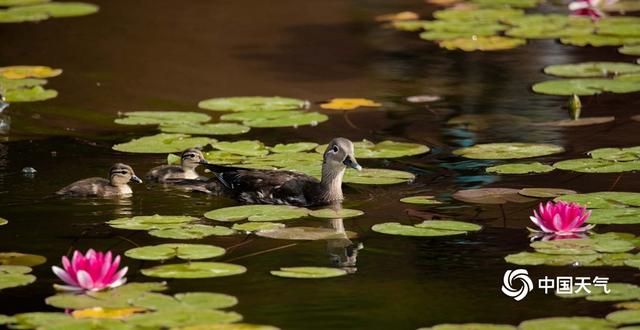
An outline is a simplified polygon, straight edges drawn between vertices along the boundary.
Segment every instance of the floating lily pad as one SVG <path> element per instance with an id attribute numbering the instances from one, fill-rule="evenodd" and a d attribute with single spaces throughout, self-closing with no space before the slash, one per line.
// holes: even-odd
<path id="1" fill-rule="evenodd" d="M 482 227 L 476 224 L 466 222 L 447 220 L 429 220 L 415 225 L 415 227 L 422 228 L 436 229 L 440 230 L 463 231 L 479 231 Z"/>
<path id="2" fill-rule="evenodd" d="M 585 317 L 552 317 L 548 318 L 545 318 L 529 320 L 522 322 L 517 329 L 526 330 L 610 330 L 615 329 L 615 325 L 604 319 Z"/>
<path id="3" fill-rule="evenodd" d="M 564 240 L 541 241 L 533 242 L 530 246 L 534 248 L 537 252 L 555 255 L 561 254 L 568 255 L 586 255 L 595 254 L 600 252 L 605 253 L 618 253 L 632 251 L 635 247 L 635 245 L 629 241 L 624 240 L 606 239 L 562 239 Z"/>
<path id="4" fill-rule="evenodd" d="M 197 123 L 201 123 L 209 121 L 211 117 L 205 114 L 195 112 L 175 111 L 136 111 L 132 112 L 126 112 L 122 115 L 126 117 L 115 119 L 114 123 L 125 125 L 152 125 L 175 124 Z"/>
<path id="5" fill-rule="evenodd" d="M 239 155 L 248 156 L 263 156 L 269 153 L 262 142 L 254 140 L 243 140 L 232 142 L 222 141 L 213 143 L 212 146 L 216 149 L 227 152 Z"/>
<path id="6" fill-rule="evenodd" d="M 211 245 L 195 244 L 159 244 L 161 245 L 139 247 L 128 250 L 125 253 L 126 256 L 134 259 L 147 260 L 167 260 L 175 257 L 187 260 L 194 260 L 214 258 L 225 254 L 226 252 L 224 248 Z"/>
<path id="7" fill-rule="evenodd" d="M 40 328 L 39 327 L 63 322 L 73 320 L 72 317 L 63 313 L 45 312 L 33 312 L 29 313 L 22 313 L 14 315 L 15 323 L 19 324 L 25 328 L 30 329 Z"/>
<path id="8" fill-rule="evenodd" d="M 207 262 L 190 262 L 192 263 L 161 265 L 141 270 L 142 274 L 152 277 L 169 278 L 182 278 L 186 279 L 201 278 L 209 278 L 235 275 L 247 272 L 246 268 L 242 266 L 227 263 Z"/>
<path id="9" fill-rule="evenodd" d="M 172 330 L 281 330 L 278 328 L 273 326 L 242 323 L 223 324 L 221 323 L 207 323 L 209 324 L 192 325 L 194 326 L 176 327 L 170 329 Z"/>
<path id="10" fill-rule="evenodd" d="M 495 35 L 497 33 L 495 31 L 487 30 L 481 30 L 475 31 L 472 30 L 468 31 L 457 31 L 453 32 L 447 31 L 428 31 L 420 33 L 419 37 L 424 40 L 435 41 L 455 39 L 463 38 L 486 37 Z"/>
<path id="11" fill-rule="evenodd" d="M 224 121 L 241 121 L 244 123 L 251 121 L 273 120 L 302 115 L 306 113 L 305 111 L 289 110 L 273 110 L 269 111 L 249 111 L 230 113 L 222 115 L 220 119 Z"/>
<path id="12" fill-rule="evenodd" d="M 180 293 L 173 296 L 157 293 L 147 293 L 135 299 L 130 300 L 132 305 L 146 308 L 154 310 L 191 309 L 194 311 L 206 309 L 218 309 L 231 307 L 236 305 L 238 301 L 236 297 L 224 294 L 204 292 L 190 292 L 186 293 Z"/>
<path id="13" fill-rule="evenodd" d="M 0 67 L 0 76 L 7 79 L 13 79 L 36 78 L 48 78 L 57 76 L 62 73 L 62 69 L 54 69 L 50 67 L 44 66 L 8 66 L 6 67 Z"/>
<path id="14" fill-rule="evenodd" d="M 592 158 L 597 159 L 602 159 L 614 161 L 627 161 L 640 160 L 640 147 L 631 147 L 629 148 L 602 148 L 593 150 L 588 153 Z"/>
<path id="15" fill-rule="evenodd" d="M 323 122 L 327 121 L 329 117 L 318 112 L 302 112 L 276 118 L 262 119 L 252 119 L 243 121 L 244 125 L 257 128 L 291 127 L 306 126 L 306 125 L 315 126 Z"/>
<path id="16" fill-rule="evenodd" d="M 434 196 L 410 196 L 412 197 L 407 197 L 400 199 L 400 202 L 411 204 L 430 205 L 441 204 L 443 203 L 437 200 L 436 200 Z"/>
<path id="17" fill-rule="evenodd" d="M 516 330 L 516 327 L 509 325 L 498 324 L 476 323 L 467 323 L 465 324 L 442 324 L 427 328 L 420 328 L 416 330 Z"/>
<path id="18" fill-rule="evenodd" d="M 474 8 L 472 9 L 450 9 L 440 10 L 433 13 L 433 16 L 439 19 L 445 20 L 466 21 L 472 20 L 481 21 L 496 21 L 502 19 L 514 17 L 525 16 L 525 11 L 518 9 L 478 9 Z"/>
<path id="19" fill-rule="evenodd" d="M 183 134 L 177 134 L 159 133 L 161 134 L 134 139 L 128 142 L 114 145 L 113 149 L 117 151 L 136 153 L 165 153 L 180 152 L 190 148 L 198 147 L 202 147 L 216 142 L 216 140 L 203 137 L 193 137 Z"/>
<path id="20" fill-rule="evenodd" d="M 12 265 L 0 265 L 0 290 L 15 287 L 27 285 L 34 282 L 36 279 L 35 275 L 27 274 L 31 272 L 31 268 L 26 266 Z"/>
<path id="21" fill-rule="evenodd" d="M 371 100 L 362 98 L 334 98 L 328 102 L 320 105 L 320 107 L 324 109 L 337 110 L 353 110 L 360 107 L 379 107 L 382 105 Z"/>
<path id="22" fill-rule="evenodd" d="M 457 191 L 452 196 L 453 198 L 464 202 L 482 204 L 504 204 L 508 202 L 524 203 L 533 201 L 534 199 L 520 195 L 518 189 L 504 188 L 480 188 L 478 189 L 470 189 Z"/>
<path id="23" fill-rule="evenodd" d="M 404 236 L 434 237 L 439 236 L 445 236 L 465 234 L 467 233 L 466 231 L 456 230 L 446 230 L 430 228 L 423 228 L 415 226 L 403 225 L 399 223 L 395 222 L 389 222 L 374 225 L 371 229 L 376 232 L 384 234 Z"/>
<path id="24" fill-rule="evenodd" d="M 552 172 L 555 168 L 552 166 L 540 163 L 541 162 L 535 162 L 531 163 L 511 164 L 498 165 L 486 168 L 487 173 L 510 174 L 519 174 L 542 173 Z"/>
<path id="25" fill-rule="evenodd" d="M 35 13 L 22 12 L 18 12 L 10 10 L 0 10 L 0 23 L 11 23 L 32 22 L 36 22 L 48 19 L 50 17 L 45 13 L 41 12 Z"/>
<path id="26" fill-rule="evenodd" d="M 569 96 L 574 95 L 596 95 L 604 92 L 621 93 L 628 93 L 640 91 L 640 81 L 631 80 L 611 79 L 564 79 L 560 80 L 551 80 L 535 84 L 532 88 L 535 92 L 544 94 L 555 95 L 565 95 Z"/>
<path id="27" fill-rule="evenodd" d="M 207 218 L 219 221 L 231 222 L 244 220 L 246 219 L 250 221 L 277 221 L 297 219 L 309 215 L 309 209 L 283 205 L 245 205 L 243 206 L 227 207 L 207 212 L 204 216 Z"/>
<path id="28" fill-rule="evenodd" d="M 217 151 L 209 151 L 204 153 L 205 159 L 209 162 L 215 164 L 236 164 L 241 162 L 247 158 L 247 156 L 240 155 L 224 151 L 220 151 L 216 150 Z M 175 164 L 179 164 L 180 156 L 174 155 L 178 158 L 175 158 Z"/>
<path id="29" fill-rule="evenodd" d="M 199 102 L 198 106 L 204 109 L 218 111 L 261 111 L 284 110 L 294 110 L 308 108 L 308 101 L 293 98 L 273 97 L 265 97 L 255 96 L 253 97 L 239 97 L 217 98 L 204 100 Z"/>
<path id="30" fill-rule="evenodd" d="M 537 122 L 533 124 L 537 126 L 554 127 L 575 127 L 595 125 L 600 124 L 612 122 L 616 119 L 612 116 L 606 116 L 604 117 L 590 117 L 574 119 L 556 120 L 557 121 Z"/>
<path id="31" fill-rule="evenodd" d="M 0 226 L 5 225 L 9 222 L 5 219 L 3 218 L 2 218 L 0 218 Z"/>
<path id="32" fill-rule="evenodd" d="M 549 144 L 519 143 L 491 143 L 487 144 L 478 144 L 471 147 L 463 148 L 453 151 L 454 154 L 473 159 L 517 159 L 544 156 L 564 152 L 564 148 L 560 146 Z"/>
<path id="33" fill-rule="evenodd" d="M 260 231 L 256 233 L 259 236 L 276 239 L 291 240 L 326 240 L 331 239 L 354 238 L 358 235 L 354 232 L 347 231 L 345 232 L 339 232 L 335 230 L 327 228 L 309 227 L 289 227 L 280 229 L 265 231 Z"/>
<path id="34" fill-rule="evenodd" d="M 249 132 L 250 127 L 234 123 L 217 123 L 209 124 L 187 123 L 182 124 L 165 124 L 160 126 L 161 131 L 169 133 L 181 133 L 199 135 L 234 135 L 243 134 Z"/>
<path id="35" fill-rule="evenodd" d="M 161 291 L 166 290 L 166 283 L 154 282 L 148 282 L 146 283 L 131 283 L 112 289 L 105 291 L 91 292 L 86 292 L 82 294 L 72 293 L 60 293 L 45 299 L 45 303 L 58 308 L 71 309 L 84 309 L 96 307 L 109 308 L 123 308 L 132 307 L 131 303 L 140 297 L 153 291 Z"/>
<path id="36" fill-rule="evenodd" d="M 394 158 L 417 155 L 429 152 L 430 148 L 422 144 L 398 142 L 386 140 L 376 144 L 368 140 L 365 140 L 354 143 L 355 154 L 356 158 Z M 316 147 L 316 152 L 320 153 L 324 153 L 328 146 L 327 144 Z"/>
<path id="37" fill-rule="evenodd" d="M 517 8 L 533 8 L 539 5 L 543 1 L 539 0 L 472 0 L 471 2 L 479 5 L 483 7 L 496 7 Z"/>
<path id="38" fill-rule="evenodd" d="M 33 267 L 45 263 L 47 259 L 43 256 L 31 254 L 27 254 L 16 252 L 0 252 L 0 265 L 7 265 L 24 266 Z"/>
<path id="39" fill-rule="evenodd" d="M 250 232 L 259 231 L 274 230 L 284 228 L 285 224 L 280 223 L 268 222 L 246 222 L 248 223 L 236 224 L 232 225 L 232 229 L 240 231 L 245 231 Z"/>
<path id="40" fill-rule="evenodd" d="M 607 46 L 621 46 L 625 44 L 632 44 L 640 42 L 640 38 L 635 37 L 631 37 L 603 35 L 584 35 L 561 38 L 560 41 L 564 44 L 578 46 L 592 46 L 596 47 Z"/>
<path id="41" fill-rule="evenodd" d="M 630 192 L 596 192 L 592 193 L 579 194 L 562 196 L 555 199 L 555 201 L 573 202 L 587 207 L 592 209 L 605 208 L 622 208 L 631 206 L 636 207 L 640 207 L 640 193 Z"/>
<path id="42" fill-rule="evenodd" d="M 559 196 L 575 194 L 578 192 L 566 189 L 550 188 L 522 188 L 518 193 L 524 196 L 538 198 L 554 198 Z"/>
<path id="43" fill-rule="evenodd" d="M 640 160 L 636 161 L 617 162 L 603 159 L 584 158 L 582 159 L 572 159 L 554 163 L 553 166 L 558 169 L 587 173 L 617 173 L 640 170 Z"/>
<path id="44" fill-rule="evenodd" d="M 106 222 L 107 224 L 114 228 L 133 230 L 143 230 L 164 229 L 180 227 L 196 220 L 197 218 L 186 216 L 165 216 L 156 214 L 152 216 L 138 216 L 130 218 L 120 218 Z"/>
<path id="45" fill-rule="evenodd" d="M 48 2 L 51 0 L 0 0 L 0 6 L 5 7 L 17 6 L 38 4 Z"/>
<path id="46" fill-rule="evenodd" d="M 6 91 L 4 95 L 6 101 L 11 103 L 16 102 L 31 102 L 42 101 L 50 99 L 57 97 L 58 93 L 56 90 L 50 89 L 45 89 L 40 86 L 33 86 L 35 87 L 27 88 L 11 89 Z"/>
<path id="47" fill-rule="evenodd" d="M 0 86 L 5 92 L 9 90 L 19 89 L 26 88 L 30 88 L 36 86 L 41 86 L 46 84 L 48 80 L 42 79 L 29 78 L 17 79 L 8 79 L 0 76 Z"/>
<path id="48" fill-rule="evenodd" d="M 525 27 L 552 26 L 559 28 L 567 26 L 592 26 L 592 21 L 589 17 L 579 16 L 573 16 L 558 14 L 528 14 L 523 16 L 508 17 L 500 18 L 501 21 L 514 26 Z"/>
<path id="49" fill-rule="evenodd" d="M 640 65 L 630 63 L 618 62 L 583 62 L 585 63 L 569 64 L 551 65 L 544 68 L 544 72 L 547 74 L 563 77 L 605 77 L 631 73 L 636 73 L 640 72 Z"/>
<path id="50" fill-rule="evenodd" d="M 229 228 L 222 226 L 212 226 L 197 224 L 185 225 L 173 228 L 157 229 L 149 231 L 149 235 L 162 238 L 183 239 L 181 240 L 192 239 L 201 239 L 212 235 L 219 236 L 235 235 L 235 231 Z"/>
<path id="51" fill-rule="evenodd" d="M 640 323 L 640 311 L 636 310 L 625 310 L 613 312 L 607 315 L 606 319 L 617 324 L 635 324 Z"/>
<path id="52" fill-rule="evenodd" d="M 394 21 L 390 22 L 391 25 L 394 29 L 402 31 L 408 31 L 412 32 L 415 31 L 419 31 L 425 28 L 424 23 L 429 21 L 421 20 L 405 20 L 401 21 Z"/>
<path id="53" fill-rule="evenodd" d="M 318 145 L 317 143 L 307 142 L 297 142 L 299 143 L 282 144 L 278 144 L 272 147 L 269 147 L 269 151 L 277 153 L 298 153 L 308 151 L 315 149 Z"/>
<path id="54" fill-rule="evenodd" d="M 475 51 L 494 51 L 510 49 L 526 44 L 526 40 L 525 39 L 496 36 L 486 36 L 484 37 L 477 37 L 459 38 L 440 41 L 439 46 L 448 50 L 460 50 L 468 52 Z"/>
<path id="55" fill-rule="evenodd" d="M 597 30 L 597 34 L 604 35 L 611 35 L 627 37 L 640 37 L 640 23 L 628 23 L 630 24 L 599 25 Z"/>
<path id="56" fill-rule="evenodd" d="M 229 312 L 211 309 L 201 309 L 196 312 L 192 309 L 172 309 L 170 310 L 163 310 L 147 313 L 137 314 L 126 319 L 126 324 L 132 326 L 137 327 L 137 329 L 148 329 L 171 328 L 181 326 L 185 326 L 212 323 L 232 323 L 242 320 L 242 316 L 235 312 Z"/>
<path id="57" fill-rule="evenodd" d="M 536 26 L 527 26 L 517 27 L 507 30 L 505 34 L 508 36 L 526 39 L 552 39 L 570 37 L 587 35 L 591 35 L 595 28 L 591 26 L 571 26 L 561 27 L 553 25 L 538 25 Z"/>
<path id="58" fill-rule="evenodd" d="M 519 252 L 521 253 L 511 254 L 505 257 L 506 262 L 518 265 L 544 265 L 556 266 L 573 265 L 583 265 L 591 263 L 595 261 L 599 258 L 599 254 L 581 255 L 553 255 L 536 252 Z"/>
<path id="59" fill-rule="evenodd" d="M 289 278 L 307 279 L 328 278 L 343 276 L 348 274 L 345 270 L 337 268 L 321 267 L 283 267 L 278 270 L 270 271 L 271 274 L 275 276 Z"/>
<path id="60" fill-rule="evenodd" d="M 359 210 L 351 209 L 341 209 L 337 211 L 329 208 L 314 210 L 309 212 L 309 215 L 314 217 L 321 218 L 335 219 L 342 218 L 347 218 L 356 217 L 364 214 L 364 212 Z"/>
<path id="61" fill-rule="evenodd" d="M 619 50 L 618 51 L 623 54 L 629 55 L 640 56 L 640 45 L 624 45 L 623 47 L 619 48 Z"/>
<path id="62" fill-rule="evenodd" d="M 594 224 L 640 224 L 640 208 L 615 208 L 613 209 L 598 209 L 592 210 L 592 213 L 587 222 Z"/>
<path id="63" fill-rule="evenodd" d="M 26 6 L 13 7 L 8 10 L 10 11 L 33 14 L 43 13 L 51 17 L 61 18 L 64 17 L 72 17 L 89 15 L 98 11 L 99 7 L 96 5 L 88 3 L 76 2 L 51 2 L 42 4 Z"/>
<path id="64" fill-rule="evenodd" d="M 365 168 L 360 171 L 350 170 L 346 172 L 343 178 L 343 182 L 347 183 L 364 184 L 377 184 L 381 185 L 402 183 L 411 181 L 416 177 L 412 173 L 395 170 L 381 169 Z"/>

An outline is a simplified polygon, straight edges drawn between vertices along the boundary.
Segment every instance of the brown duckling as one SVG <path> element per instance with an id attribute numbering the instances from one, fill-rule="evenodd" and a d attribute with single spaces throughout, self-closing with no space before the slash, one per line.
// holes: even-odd
<path id="1" fill-rule="evenodd" d="M 233 198 L 245 203 L 266 204 L 280 204 L 300 206 L 310 206 L 325 205 L 341 201 L 343 197 L 342 190 L 342 179 L 347 166 L 361 171 L 362 167 L 356 161 L 353 144 L 350 140 L 343 138 L 335 138 L 329 144 L 323 156 L 321 181 L 309 175 L 296 172 L 283 170 L 260 170 L 244 169 L 211 164 L 203 164 L 209 169 L 215 173 L 217 180 L 213 179 L 206 186 L 208 190 L 213 192 L 222 191 Z"/>
<path id="2" fill-rule="evenodd" d="M 142 180 L 136 176 L 132 168 L 128 165 L 120 163 L 116 163 L 109 169 L 109 179 L 95 177 L 82 180 L 73 183 L 63 188 L 56 192 L 57 195 L 82 196 L 111 197 L 115 196 L 132 194 L 132 189 L 128 184 L 130 180 L 142 184 Z"/>
<path id="3" fill-rule="evenodd" d="M 145 178 L 150 181 L 164 183 L 179 180 L 192 180 L 200 178 L 195 169 L 202 163 L 207 163 L 201 151 L 197 149 L 188 149 L 182 153 L 180 166 L 176 165 L 165 165 L 156 167 L 152 169 L 146 174 Z"/>

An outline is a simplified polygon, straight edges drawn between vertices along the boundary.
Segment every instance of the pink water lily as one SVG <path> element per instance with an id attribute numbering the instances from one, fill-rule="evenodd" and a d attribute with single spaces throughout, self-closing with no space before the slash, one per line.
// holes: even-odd
<path id="1" fill-rule="evenodd" d="M 575 0 L 570 3 L 568 7 L 572 11 L 572 15 L 581 16 L 588 16 L 592 18 L 592 20 L 597 20 L 606 16 L 601 9 L 602 6 L 610 5 L 618 1 L 616 0 Z"/>
<path id="2" fill-rule="evenodd" d="M 113 257 L 110 251 L 105 253 L 99 252 L 90 249 L 83 255 L 79 250 L 74 252 L 71 260 L 65 256 L 62 257 L 62 264 L 64 269 L 57 266 L 52 266 L 52 271 L 62 280 L 69 285 L 55 285 L 56 289 L 76 291 L 97 291 L 105 289 L 118 287 L 126 282 L 125 275 L 128 269 L 128 266 L 118 270 L 120 263 L 120 255 Z"/>
<path id="3" fill-rule="evenodd" d="M 555 203 L 550 201 L 545 204 L 541 203 L 538 211 L 534 210 L 534 216 L 530 217 L 531 221 L 538 226 L 543 233 L 559 235 L 573 235 L 577 233 L 583 233 L 593 228 L 595 225 L 584 225 L 585 221 L 590 217 L 592 211 L 587 211 L 586 208 L 574 203 L 559 202 Z"/>

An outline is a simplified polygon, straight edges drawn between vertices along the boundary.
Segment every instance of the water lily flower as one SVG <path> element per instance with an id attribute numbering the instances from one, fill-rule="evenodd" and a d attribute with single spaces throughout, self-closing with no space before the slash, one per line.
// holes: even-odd
<path id="1" fill-rule="evenodd" d="M 111 251 L 104 253 L 90 249 L 83 255 L 79 250 L 74 252 L 71 260 L 65 256 L 62 257 L 62 264 L 64 269 L 57 266 L 52 266 L 52 271 L 62 280 L 69 285 L 55 285 L 56 289 L 75 291 L 97 291 L 105 289 L 118 287 L 126 282 L 125 275 L 128 269 L 128 266 L 118 270 L 120 263 L 120 255 L 113 257 Z"/>
<path id="2" fill-rule="evenodd" d="M 546 204 L 540 203 L 538 212 L 534 210 L 534 216 L 530 217 L 531 221 L 539 227 L 542 233 L 562 236 L 569 235 L 573 235 L 586 232 L 594 227 L 594 225 L 583 225 L 591 214 L 591 211 L 587 211 L 586 208 L 574 203 L 558 202 L 547 202 Z"/>
<path id="3" fill-rule="evenodd" d="M 610 5 L 618 1 L 616 0 L 575 0 L 570 3 L 568 7 L 572 12 L 573 15 L 582 16 L 588 16 L 592 18 L 592 20 L 597 20 L 605 16 L 604 12 L 599 7 L 604 6 Z"/>

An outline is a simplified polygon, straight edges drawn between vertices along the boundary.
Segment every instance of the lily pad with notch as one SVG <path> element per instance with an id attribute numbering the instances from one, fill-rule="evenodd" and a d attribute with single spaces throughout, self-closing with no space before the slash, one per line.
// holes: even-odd
<path id="1" fill-rule="evenodd" d="M 526 39 L 497 36 L 483 36 L 478 37 L 472 36 L 474 37 L 451 39 L 440 41 L 439 46 L 448 50 L 460 50 L 468 52 L 475 51 L 495 51 L 512 49 L 526 44 Z"/>
<path id="2" fill-rule="evenodd" d="M 434 205 L 441 204 L 443 203 L 437 200 L 436 200 L 434 196 L 412 196 L 408 197 L 405 197 L 399 200 L 401 201 L 399 202 L 411 204 L 428 205 Z"/>
<path id="3" fill-rule="evenodd" d="M 211 245 L 197 244 L 159 244 L 161 245 L 139 247 L 128 250 L 125 252 L 125 256 L 135 259 L 144 260 L 167 260 L 176 257 L 180 259 L 191 260 L 208 259 L 224 255 L 226 252 L 224 248 Z"/>
<path id="4" fill-rule="evenodd" d="M 467 203 L 484 204 L 504 204 L 509 202 L 524 203 L 534 201 L 535 199 L 523 196 L 519 193 L 520 189 L 502 188 L 480 188 L 476 189 L 470 189 L 457 191 L 452 196 L 453 198 Z"/>
<path id="5" fill-rule="evenodd" d="M 553 164 L 553 167 L 559 169 L 585 173 L 619 173 L 640 170 L 640 160 L 634 161 L 629 161 L 621 162 L 603 159 L 585 158 L 580 159 L 574 159 L 562 161 Z"/>
<path id="6" fill-rule="evenodd" d="M 577 192 L 573 190 L 566 189 L 552 188 L 524 188 L 517 192 L 520 194 L 527 197 L 542 198 L 553 198 L 561 196 L 566 195 L 576 194 Z"/>
<path id="7" fill-rule="evenodd" d="M 360 216 L 364 214 L 364 212 L 360 210 L 350 209 L 343 208 L 338 210 L 334 210 L 329 208 L 314 210 L 309 212 L 310 216 L 318 218 L 334 219 L 343 218 L 350 218 Z"/>
<path id="8" fill-rule="evenodd" d="M 308 101 L 299 99 L 282 97 L 243 96 L 241 97 L 215 98 L 204 100 L 199 102 L 198 107 L 208 110 L 219 111 L 262 111 L 285 110 L 295 110 L 307 108 L 310 105 Z"/>
<path id="9" fill-rule="evenodd" d="M 532 162 L 534 163 L 505 164 L 501 165 L 493 166 L 486 168 L 486 172 L 490 173 L 505 174 L 530 174 L 535 173 L 537 174 L 550 172 L 556 169 L 552 166 L 540 163 L 541 162 Z"/>
<path id="10" fill-rule="evenodd" d="M 127 125 L 158 125 L 171 124 L 202 123 L 209 121 L 211 117 L 205 114 L 195 112 L 177 111 L 135 111 L 131 112 L 127 112 L 123 113 L 124 117 L 115 119 L 114 122 L 118 124 Z"/>
<path id="11" fill-rule="evenodd" d="M 173 228 L 156 229 L 149 231 L 149 235 L 162 238 L 167 238 L 184 240 L 191 239 L 201 239 L 210 236 L 226 236 L 235 234 L 236 232 L 228 227 L 220 226 L 213 226 L 198 224 L 189 224 Z"/>
<path id="12" fill-rule="evenodd" d="M 573 202 L 587 207 L 591 209 L 597 209 L 635 207 L 640 207 L 640 193 L 632 192 L 608 192 L 599 192 L 579 194 L 567 195 L 558 197 L 553 201 Z"/>
<path id="13" fill-rule="evenodd" d="M 216 142 L 216 140 L 204 137 L 191 137 L 190 135 L 182 134 L 175 134 L 162 133 L 152 136 L 147 136 L 132 140 L 128 142 L 114 145 L 112 148 L 117 151 L 135 153 L 165 153 L 180 152 L 190 148 L 198 147 L 202 147 Z"/>
<path id="14" fill-rule="evenodd" d="M 415 226 L 405 225 L 395 222 L 388 222 L 374 225 L 371 229 L 375 232 L 391 235 L 404 236 L 427 237 L 449 236 L 456 235 L 466 234 L 468 231 L 460 230 L 448 230 L 444 229 L 428 228 Z"/>
<path id="15" fill-rule="evenodd" d="M 399 142 L 387 140 L 377 143 L 377 144 L 367 140 L 363 140 L 354 143 L 355 154 L 356 158 L 394 158 L 417 155 L 426 153 L 430 151 L 430 148 L 422 144 Z M 327 144 L 316 147 L 316 152 L 323 154 L 328 146 Z"/>
<path id="16" fill-rule="evenodd" d="M 186 123 L 178 124 L 168 123 L 160 126 L 161 131 L 169 133 L 181 133 L 199 135 L 237 135 L 246 133 L 250 131 L 250 127 L 234 123 L 213 123 L 209 124 L 191 123 Z"/>
<path id="17" fill-rule="evenodd" d="M 356 233 L 351 231 L 341 232 L 328 228 L 310 227 L 288 227 L 274 230 L 255 232 L 258 236 L 276 239 L 289 240 L 325 240 L 334 239 L 353 238 L 358 237 Z"/>
<path id="18" fill-rule="evenodd" d="M 208 262 L 189 262 L 191 263 L 161 265 L 141 270 L 142 275 L 153 277 L 168 278 L 184 279 L 207 278 L 229 276 L 241 274 L 246 272 L 246 268 L 242 266 L 228 263 Z"/>
<path id="19" fill-rule="evenodd" d="M 252 232 L 263 231 L 274 230 L 284 228 L 286 224 L 271 222 L 248 222 L 246 223 L 238 224 L 234 224 L 231 228 L 238 231 Z"/>
<path id="20" fill-rule="evenodd" d="M 278 270 L 274 270 L 269 272 L 275 276 L 288 278 L 307 279 L 332 278 L 335 277 L 344 276 L 348 274 L 345 270 L 337 268 L 323 267 L 283 267 Z"/>
<path id="21" fill-rule="evenodd" d="M 210 211 L 204 214 L 206 218 L 218 221 L 231 222 L 244 220 L 253 221 L 279 221 L 296 219 L 307 216 L 309 213 L 309 209 L 283 205 L 243 205 L 223 208 Z"/>
<path id="22" fill-rule="evenodd" d="M 551 144 L 523 143 L 489 143 L 487 144 L 479 144 L 469 147 L 458 149 L 453 152 L 455 154 L 466 158 L 477 159 L 516 159 L 537 157 L 561 153 L 565 151 L 563 147 Z"/>
<path id="23" fill-rule="evenodd" d="M 57 97 L 58 93 L 56 90 L 50 89 L 45 89 L 41 86 L 34 86 L 26 88 L 11 89 L 7 90 L 4 94 L 6 101 L 11 103 L 14 102 L 31 102 L 42 101 L 50 99 Z"/>

